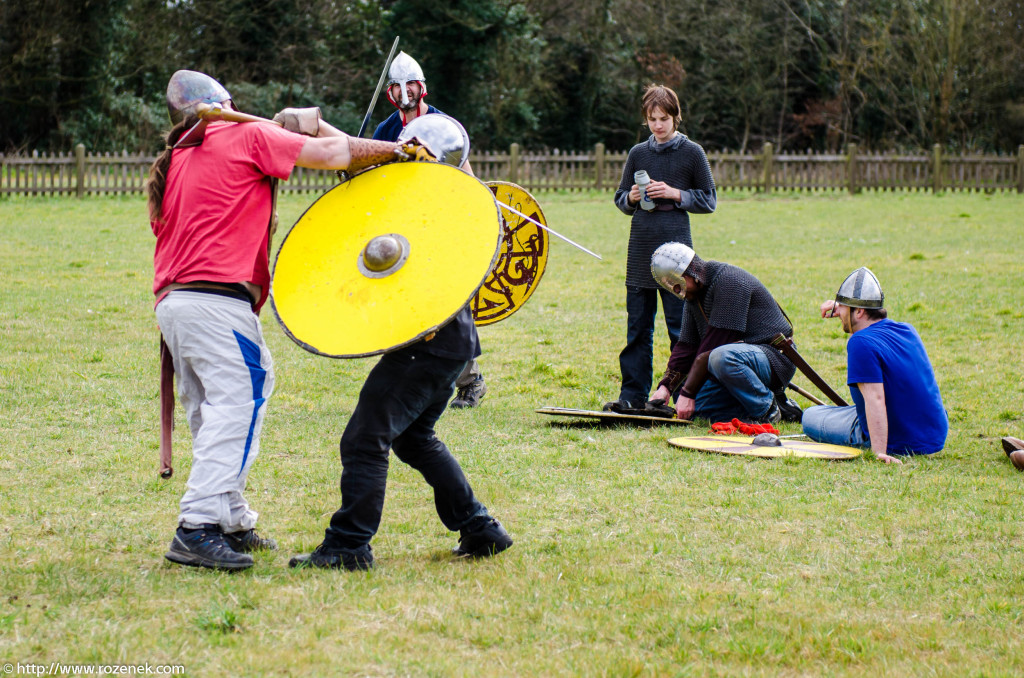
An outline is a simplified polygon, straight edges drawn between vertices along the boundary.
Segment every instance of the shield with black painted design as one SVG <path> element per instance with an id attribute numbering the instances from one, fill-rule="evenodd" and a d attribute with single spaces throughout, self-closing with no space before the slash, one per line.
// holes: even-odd
<path id="1" fill-rule="evenodd" d="M 497 259 L 492 270 L 472 301 L 471 307 L 476 325 L 481 326 L 491 324 L 507 318 L 521 308 L 535 291 L 544 272 L 547 263 L 549 240 L 547 231 L 503 206 L 507 206 L 542 224 L 547 225 L 542 209 L 532 195 L 519 185 L 508 182 L 492 181 L 487 183 L 500 207 L 502 238 Z"/>

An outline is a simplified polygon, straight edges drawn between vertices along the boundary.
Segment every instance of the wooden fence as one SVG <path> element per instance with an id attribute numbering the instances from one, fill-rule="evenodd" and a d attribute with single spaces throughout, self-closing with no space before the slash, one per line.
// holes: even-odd
<path id="1" fill-rule="evenodd" d="M 760 154 L 712 152 L 708 156 L 718 188 L 769 192 L 777 190 L 824 191 L 900 190 L 919 191 L 1014 191 L 1024 194 L 1024 145 L 1020 146 L 1016 155 L 946 155 L 937 144 L 929 154 L 863 153 L 852 143 L 845 154 L 808 153 L 775 153 L 768 143 Z M 72 153 L 17 155 L 0 155 L 0 197 L 14 195 L 87 195 L 142 192 L 153 156 L 134 154 L 87 154 L 82 144 Z M 527 153 L 514 144 L 506 151 L 473 153 L 470 160 L 475 174 L 484 181 L 512 181 L 531 191 L 562 190 L 613 190 L 618 187 L 626 152 L 606 152 L 602 143 L 585 152 L 548 151 Z M 283 192 L 323 192 L 339 182 L 334 173 L 296 168 L 288 182 L 281 182 Z"/>

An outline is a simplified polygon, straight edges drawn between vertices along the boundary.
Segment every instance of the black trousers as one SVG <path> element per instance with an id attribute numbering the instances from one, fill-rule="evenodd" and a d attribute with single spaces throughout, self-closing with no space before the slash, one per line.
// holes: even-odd
<path id="1" fill-rule="evenodd" d="M 370 373 L 361 391 L 357 405 L 340 441 L 340 454 L 343 467 L 340 483 L 342 498 L 341 508 L 333 514 L 323 542 L 328 547 L 357 548 L 369 542 L 378 529 L 384 504 L 390 448 L 401 461 L 418 470 L 433 489 L 435 507 L 442 522 L 449 530 L 458 531 L 474 517 L 487 515 L 486 508 L 477 500 L 459 463 L 435 433 L 434 426 L 444 411 L 453 392 L 455 381 L 466 362 L 437 357 L 409 348 L 384 355 Z"/>

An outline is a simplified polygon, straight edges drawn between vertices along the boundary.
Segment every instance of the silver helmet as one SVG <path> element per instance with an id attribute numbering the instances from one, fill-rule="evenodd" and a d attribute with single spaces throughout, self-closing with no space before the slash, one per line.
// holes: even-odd
<path id="1" fill-rule="evenodd" d="M 178 70 L 172 76 L 167 86 L 166 100 L 171 123 L 177 125 L 189 115 L 195 112 L 195 105 L 201 103 L 224 103 L 232 99 L 228 91 L 217 81 L 204 73 L 187 70 Z"/>
<path id="2" fill-rule="evenodd" d="M 861 267 L 850 274 L 841 285 L 834 300 L 839 304 L 855 308 L 884 308 L 884 295 L 877 277 L 866 267 Z"/>
<path id="3" fill-rule="evenodd" d="M 469 158 L 470 146 L 468 135 L 462 125 L 455 119 L 440 113 L 418 116 L 405 126 L 397 138 L 399 143 L 417 140 L 440 162 L 462 168 Z"/>
<path id="4" fill-rule="evenodd" d="M 410 102 L 406 89 L 407 83 L 412 82 L 418 82 L 421 87 L 420 99 L 427 95 L 427 88 L 423 72 L 418 63 L 402 50 L 392 61 L 388 72 L 387 95 L 392 104 L 400 108 L 411 108 L 420 102 Z M 391 86 L 399 84 L 401 91 L 401 101 L 395 101 L 391 94 Z"/>
<path id="5" fill-rule="evenodd" d="M 691 263 L 696 256 L 694 250 L 685 244 L 677 242 L 669 242 L 658 247 L 652 256 L 651 263 L 651 272 L 657 283 L 670 292 L 681 298 L 684 297 L 686 285 L 684 277 Z"/>

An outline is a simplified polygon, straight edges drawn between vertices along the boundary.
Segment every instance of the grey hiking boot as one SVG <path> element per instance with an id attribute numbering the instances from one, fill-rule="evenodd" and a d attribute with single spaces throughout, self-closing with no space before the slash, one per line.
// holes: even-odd
<path id="1" fill-rule="evenodd" d="M 169 561 L 188 566 L 227 570 L 239 570 L 251 567 L 255 563 L 251 555 L 236 552 L 230 546 L 218 525 L 204 525 L 198 529 L 178 528 L 165 557 Z"/>
<path id="2" fill-rule="evenodd" d="M 346 548 L 329 548 L 321 544 L 312 553 L 297 555 L 291 558 L 289 562 L 289 568 L 302 568 L 309 567 L 325 569 L 343 569 L 351 571 L 372 569 L 374 560 L 371 546 L 367 544 L 354 549 Z"/>
<path id="3" fill-rule="evenodd" d="M 450 402 L 450 407 L 455 408 L 469 408 L 478 406 L 481 400 L 487 391 L 485 383 L 482 377 L 478 377 L 474 381 L 467 385 L 458 389 L 457 396 Z"/>
<path id="4" fill-rule="evenodd" d="M 513 540 L 499 522 L 489 516 L 482 516 L 474 519 L 464 528 L 460 531 L 459 546 L 453 549 L 453 554 L 463 557 L 485 557 L 494 555 L 503 551 L 512 546 Z"/>
<path id="5" fill-rule="evenodd" d="M 225 539 L 229 546 L 235 551 L 239 553 L 248 553 L 263 550 L 272 551 L 277 550 L 277 544 L 274 539 L 261 537 L 254 528 L 249 530 L 229 533 L 224 534 Z"/>

